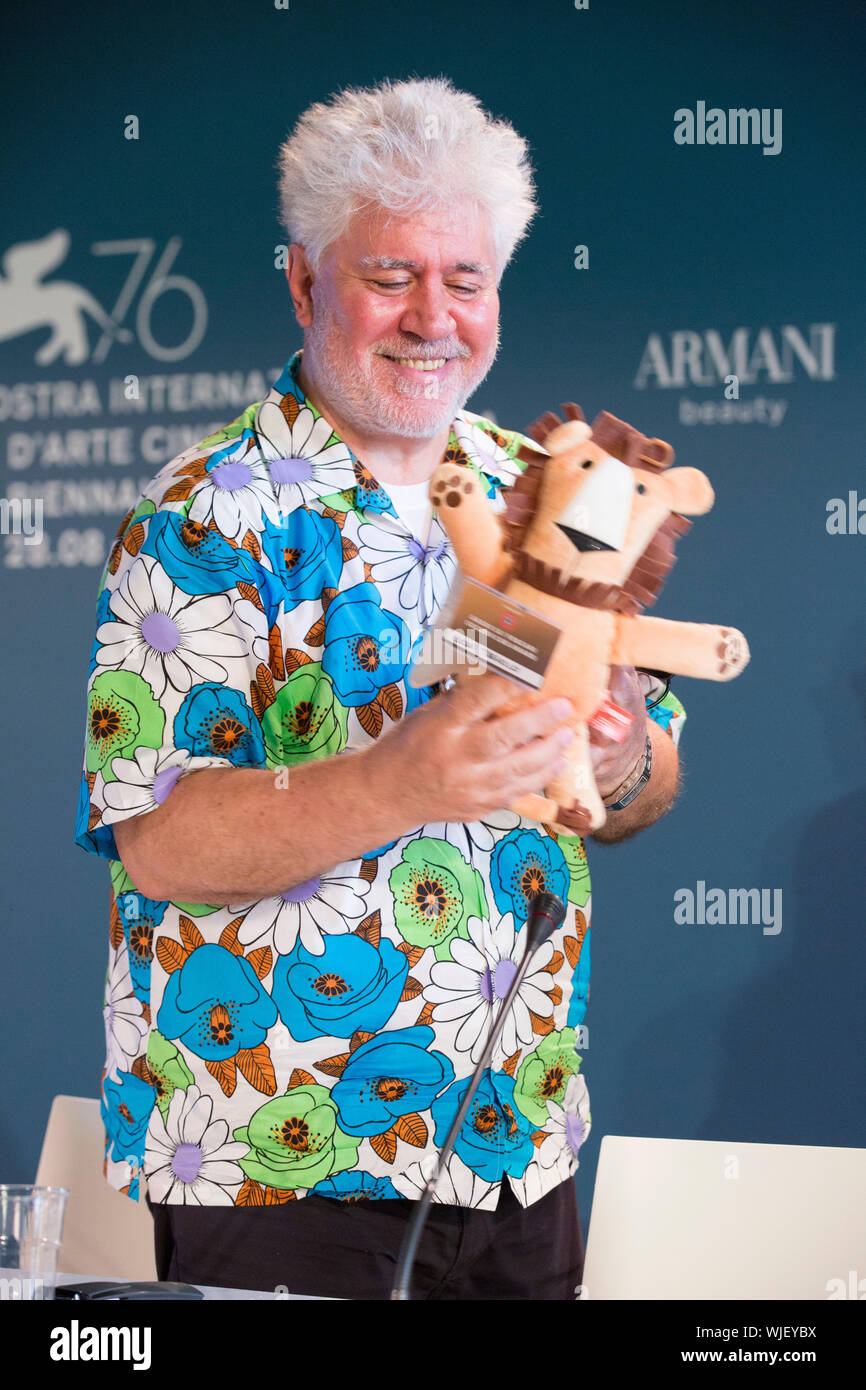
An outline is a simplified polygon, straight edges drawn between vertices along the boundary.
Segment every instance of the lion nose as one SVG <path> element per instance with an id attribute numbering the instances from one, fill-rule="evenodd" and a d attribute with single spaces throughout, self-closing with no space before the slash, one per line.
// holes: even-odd
<path id="1" fill-rule="evenodd" d="M 592 470 L 557 518 L 556 523 L 565 533 L 580 552 L 598 550 L 617 551 L 621 549 L 627 532 L 634 490 L 634 479 L 632 470 L 618 459 L 606 455 Z"/>

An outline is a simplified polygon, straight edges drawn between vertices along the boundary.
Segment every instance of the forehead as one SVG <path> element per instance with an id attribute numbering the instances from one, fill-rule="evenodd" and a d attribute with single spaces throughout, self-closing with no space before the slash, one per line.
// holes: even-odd
<path id="1" fill-rule="evenodd" d="M 355 216 L 346 232 L 332 247 L 336 258 L 362 269 L 460 270 L 493 276 L 495 272 L 495 249 L 487 216 L 471 202 L 458 200 L 446 207 L 431 209 L 408 215 L 395 215 L 382 208 L 364 210 Z"/>

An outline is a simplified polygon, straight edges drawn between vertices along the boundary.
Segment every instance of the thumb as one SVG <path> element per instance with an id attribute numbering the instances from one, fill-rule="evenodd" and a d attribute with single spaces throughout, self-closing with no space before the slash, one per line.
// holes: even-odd
<path id="1" fill-rule="evenodd" d="M 500 707 L 508 702 L 519 701 L 521 693 L 531 694 L 535 692 L 524 692 L 508 677 L 486 671 L 483 675 L 467 676 L 451 693 L 452 709 L 456 718 L 466 726 L 484 720 Z"/>

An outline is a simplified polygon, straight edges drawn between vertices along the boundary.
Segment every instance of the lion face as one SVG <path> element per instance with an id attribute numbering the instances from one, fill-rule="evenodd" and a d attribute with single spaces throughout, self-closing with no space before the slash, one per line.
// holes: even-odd
<path id="1" fill-rule="evenodd" d="M 672 511 L 693 516 L 709 511 L 715 498 L 708 479 L 696 469 L 643 467 L 622 462 L 587 436 L 588 426 L 575 423 L 559 427 L 544 443 L 551 456 L 545 461 L 534 514 L 523 539 L 523 550 L 546 565 L 562 570 L 563 582 L 571 578 L 620 586 L 624 584 L 658 530 Z"/>

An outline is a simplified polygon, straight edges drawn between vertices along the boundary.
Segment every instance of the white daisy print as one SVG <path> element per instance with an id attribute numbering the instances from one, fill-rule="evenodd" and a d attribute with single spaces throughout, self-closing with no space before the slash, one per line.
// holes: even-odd
<path id="1" fill-rule="evenodd" d="M 250 630 L 247 640 L 250 657 L 255 664 L 263 663 L 268 666 L 270 659 L 270 650 L 266 616 L 258 606 L 246 598 L 238 598 L 233 602 L 234 618 L 245 628 Z"/>
<path id="2" fill-rule="evenodd" d="M 263 899 L 254 903 L 232 904 L 229 909 L 233 914 L 246 913 L 238 932 L 238 941 L 245 947 L 266 937 L 279 955 L 290 955 L 299 937 L 304 948 L 312 955 L 322 955 L 325 949 L 323 935 L 349 933 L 360 923 L 367 911 L 366 898 L 371 884 L 357 875 L 343 874 L 335 870 L 296 885 L 277 896 Z"/>
<path id="3" fill-rule="evenodd" d="M 508 810 L 488 814 L 487 820 L 469 823 L 432 823 L 421 826 L 407 838 L 413 838 L 422 835 L 445 840 L 459 850 L 461 854 L 471 862 L 473 849 L 485 854 L 491 853 L 498 840 L 520 823 L 520 815 Z"/>
<path id="4" fill-rule="evenodd" d="M 549 1136 L 542 1143 L 537 1154 L 538 1163 L 545 1169 L 555 1166 L 564 1179 L 576 1170 L 578 1151 L 587 1138 L 591 1129 L 590 1100 L 584 1077 L 579 1073 L 570 1075 L 561 1105 L 548 1099 L 547 1106 L 549 1118 L 544 1127 L 544 1133 Z"/>
<path id="5" fill-rule="evenodd" d="M 172 749 L 168 751 L 139 746 L 132 759 L 116 758 L 112 760 L 111 769 L 116 781 L 105 783 L 100 773 L 94 785 L 92 801 L 103 806 L 102 824 L 111 824 L 129 816 L 153 810 L 164 802 L 181 776 L 199 770 L 216 766 L 232 767 L 229 759 L 193 756 L 187 749 Z"/>
<path id="6" fill-rule="evenodd" d="M 249 451 L 246 440 L 243 447 L 245 452 L 227 456 L 207 472 L 206 477 L 197 483 L 188 514 L 189 518 L 206 526 L 213 519 L 220 533 L 230 541 L 239 541 L 249 529 L 258 534 L 264 530 L 263 515 L 276 525 L 279 519 L 279 509 L 267 467 L 255 451 Z"/>
<path id="7" fill-rule="evenodd" d="M 387 592 L 387 586 L 393 586 L 398 606 L 406 612 L 413 612 L 419 624 L 426 624 L 443 605 L 451 585 L 456 566 L 453 547 L 437 517 L 433 518 L 426 546 L 414 537 L 402 521 L 383 512 L 377 518 L 376 524 L 362 524 L 358 529 L 359 552 L 362 559 L 370 565 L 373 582 L 383 590 L 383 605 L 387 607 L 392 601 Z"/>
<path id="8" fill-rule="evenodd" d="M 143 1049 L 143 1044 L 149 1032 L 149 1025 L 142 1016 L 142 1004 L 134 995 L 128 963 L 128 951 L 125 939 L 114 955 L 107 977 L 103 1012 L 106 1038 L 106 1066 L 109 1079 L 116 1080 L 118 1071 L 129 1071 L 133 1062 Z"/>
<path id="9" fill-rule="evenodd" d="M 213 1100 L 192 1083 L 186 1092 L 176 1088 L 164 1120 L 157 1106 L 154 1110 L 149 1127 L 145 1170 L 149 1195 L 153 1201 L 200 1206 L 233 1205 L 233 1194 L 226 1188 L 237 1188 L 244 1180 L 244 1174 L 235 1160 L 248 1152 L 248 1144 L 228 1140 L 229 1126 L 225 1119 L 212 1120 Z"/>
<path id="10" fill-rule="evenodd" d="M 433 1020 L 438 1023 L 462 1021 L 454 1042 L 456 1050 L 469 1053 L 473 1063 L 477 1063 L 484 1052 L 491 1021 L 511 987 L 525 948 L 525 935 L 515 933 L 512 914 L 508 913 L 495 928 L 477 918 L 470 918 L 468 928 L 470 940 L 454 937 L 450 946 L 452 960 L 433 964 L 430 974 L 431 983 L 423 989 L 423 998 L 434 1005 Z M 534 1033 L 530 1012 L 541 1018 L 548 1018 L 554 1010 L 549 994 L 555 986 L 551 973 L 544 968 L 553 957 L 553 944 L 548 940 L 536 952 L 504 1024 L 492 1065 L 511 1056 L 520 1048 L 532 1042 Z"/>
<path id="11" fill-rule="evenodd" d="M 471 462 L 475 463 L 484 473 L 501 480 L 504 486 L 508 487 L 523 473 L 523 466 L 517 462 L 483 429 L 474 422 L 477 418 L 470 412 L 460 411 L 456 417 L 452 427 L 458 442 Z"/>
<path id="12" fill-rule="evenodd" d="M 454 1152 L 441 1173 L 432 1202 L 478 1209 L 495 1209 L 499 1198 L 499 1182 L 493 1184 L 483 1179 L 467 1167 Z M 420 1199 L 435 1168 L 438 1155 L 430 1154 L 401 1173 L 392 1175 L 392 1184 L 401 1195 L 414 1200 Z"/>
<path id="13" fill-rule="evenodd" d="M 108 606 L 116 619 L 100 624 L 95 637 L 101 644 L 96 657 L 96 670 L 128 670 L 146 679 L 158 700 L 169 686 L 183 695 L 197 682 L 226 683 L 229 674 L 220 659 L 244 657 L 248 644 L 233 630 L 231 602 L 224 594 L 191 597 L 176 586 L 156 559 L 141 555 L 124 575 Z"/>
<path id="14" fill-rule="evenodd" d="M 309 406 L 301 406 L 291 427 L 279 406 L 283 398 L 273 390 L 258 411 L 256 429 L 263 457 L 267 462 L 280 511 L 283 515 L 312 500 L 355 487 L 356 481 L 350 450 L 342 442 L 327 444 L 334 430 L 322 416 L 316 416 Z"/>
<path id="15" fill-rule="evenodd" d="M 549 1175 L 540 1168 L 536 1159 L 532 1159 L 519 1179 L 511 1179 L 512 1191 L 519 1202 L 524 1208 L 531 1205 L 547 1193 L 550 1189 L 548 1185 Z M 569 1177 L 572 1170 L 566 1164 L 566 1168 L 557 1181 L 564 1181 Z"/>

